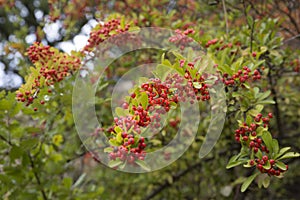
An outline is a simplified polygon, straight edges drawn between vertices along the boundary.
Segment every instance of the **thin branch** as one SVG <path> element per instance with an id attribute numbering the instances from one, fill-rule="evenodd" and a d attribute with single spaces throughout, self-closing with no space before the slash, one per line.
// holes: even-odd
<path id="1" fill-rule="evenodd" d="M 300 38 L 300 34 L 299 34 L 297 35 L 296 35 L 292 37 L 285 40 L 284 43 L 285 43 L 292 40 L 297 39 L 295 38 Z"/>
<path id="2" fill-rule="evenodd" d="M 175 175 L 172 176 L 173 183 L 177 181 L 183 176 L 195 169 L 201 166 L 203 161 L 197 163 L 193 165 L 192 165 L 184 170 Z M 167 179 L 164 183 L 155 189 L 147 196 L 146 196 L 145 200 L 149 200 L 156 196 L 157 195 L 162 191 L 167 188 L 171 186 L 171 185 Z M 211 160 L 214 158 L 212 158 L 204 160 L 207 161 Z"/>
<path id="3" fill-rule="evenodd" d="M 201 161 L 194 164 L 188 167 L 184 170 L 183 170 L 176 174 L 172 176 L 172 183 L 179 181 L 179 179 L 190 172 L 191 172 L 196 169 L 202 166 L 202 163 L 210 161 L 214 159 L 214 157 L 209 158 L 203 159 Z M 164 183 L 155 189 L 144 198 L 144 200 L 149 200 L 153 198 L 165 189 L 171 186 L 172 184 L 167 180 L 165 180 Z M 219 156 L 226 154 L 227 151 L 223 151 L 219 153 Z"/>
<path id="4" fill-rule="evenodd" d="M 269 83 L 271 88 L 271 92 L 273 96 L 273 99 L 275 103 L 274 105 L 275 109 L 275 113 L 274 113 L 276 118 L 276 122 L 278 133 L 278 138 L 281 138 L 283 132 L 281 120 L 281 115 L 278 103 L 277 94 L 276 89 L 275 91 L 275 86 L 276 84 L 273 79 L 271 75 L 272 68 L 271 64 L 267 62 L 270 68 L 269 72 L 267 76 L 268 76 Z"/>
<path id="5" fill-rule="evenodd" d="M 13 144 L 3 136 L 1 135 L 0 134 L 0 139 L 7 143 L 8 145 L 12 146 Z"/>
<path id="6" fill-rule="evenodd" d="M 279 3 L 277 0 L 275 4 L 277 8 L 277 9 L 282 13 L 286 15 L 290 20 L 290 21 L 293 25 L 298 33 L 300 33 L 300 29 L 298 25 L 298 24 L 293 17 L 290 12 L 286 12 L 280 8 Z"/>
<path id="7" fill-rule="evenodd" d="M 222 0 L 224 15 L 226 27 L 226 34 L 228 35 L 229 30 L 228 19 L 226 7 L 225 2 L 225 0 Z"/>
<path id="8" fill-rule="evenodd" d="M 42 194 L 44 200 L 48 200 L 48 199 L 44 190 L 42 186 L 41 181 L 36 171 L 35 170 L 35 165 L 31 156 L 29 152 L 28 155 L 28 156 L 30 160 L 31 166 L 33 172 L 38 185 L 40 189 L 40 191 Z"/>

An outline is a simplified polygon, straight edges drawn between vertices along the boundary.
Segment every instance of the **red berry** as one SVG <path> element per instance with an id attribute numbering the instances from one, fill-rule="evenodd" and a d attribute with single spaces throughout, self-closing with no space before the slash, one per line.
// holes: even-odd
<path id="1" fill-rule="evenodd" d="M 253 148 L 255 154 L 256 153 L 258 152 L 258 148 L 256 147 Z"/>
<path id="2" fill-rule="evenodd" d="M 259 145 L 262 143 L 262 139 L 260 138 L 259 139 L 258 137 L 257 142 Z"/>
<path id="3" fill-rule="evenodd" d="M 257 53 L 256 55 L 256 52 L 252 52 L 252 56 L 255 57 L 256 57 Z"/>
<path id="4" fill-rule="evenodd" d="M 267 157 L 266 155 L 261 158 L 266 162 L 268 159 L 268 155 Z"/>
<path id="5" fill-rule="evenodd" d="M 37 111 L 39 109 L 35 107 L 34 110 L 35 111 Z"/>
<path id="6" fill-rule="evenodd" d="M 128 105 L 129 106 L 127 102 L 124 102 L 122 105 L 123 110 L 124 109 L 128 109 Z"/>
<path id="7" fill-rule="evenodd" d="M 275 164 L 275 160 L 271 159 L 270 160 L 270 164 L 273 165 Z"/>
<path id="8" fill-rule="evenodd" d="M 41 100 L 40 102 L 43 106 L 45 103 L 45 101 Z"/>
<path id="9" fill-rule="evenodd" d="M 261 170 L 263 169 L 263 166 L 260 164 L 258 164 L 257 167 L 260 171 Z"/>
<path id="10" fill-rule="evenodd" d="M 243 136 L 243 140 L 246 141 L 248 141 L 248 136 Z"/>
<path id="11" fill-rule="evenodd" d="M 258 70 L 255 70 L 253 74 L 255 75 L 259 75 L 260 74 Z"/>
<path id="12" fill-rule="evenodd" d="M 257 135 L 256 131 L 254 131 L 250 134 L 253 136 L 256 136 Z"/>
<path id="13" fill-rule="evenodd" d="M 268 113 L 268 117 L 271 118 L 273 118 L 273 114 L 272 113 Z"/>

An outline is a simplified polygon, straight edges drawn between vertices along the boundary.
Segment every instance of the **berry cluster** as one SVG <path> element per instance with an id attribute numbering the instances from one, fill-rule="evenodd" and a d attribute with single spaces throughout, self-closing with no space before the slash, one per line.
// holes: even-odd
<path id="1" fill-rule="evenodd" d="M 185 47 L 187 45 L 192 42 L 193 42 L 193 39 L 187 36 L 195 33 L 195 30 L 194 30 L 190 28 L 183 31 L 182 31 L 178 29 L 175 30 L 176 35 L 172 36 L 169 38 L 169 42 L 171 42 L 180 47 L 180 48 L 182 51 Z"/>
<path id="2" fill-rule="evenodd" d="M 133 116 L 128 116 L 130 117 L 124 117 L 116 118 L 114 119 L 115 125 L 106 131 L 113 135 L 119 135 L 120 136 L 110 138 L 110 142 L 117 142 L 118 138 L 116 137 L 119 137 L 119 142 L 123 145 L 119 146 L 112 146 L 113 150 L 114 151 L 109 154 L 109 158 L 114 161 L 117 157 L 118 158 L 122 161 L 128 160 L 126 161 L 130 164 L 134 164 L 135 159 L 143 160 L 146 155 L 146 153 L 144 150 L 146 146 L 144 137 L 137 137 L 141 132 L 140 127 L 137 120 L 135 120 Z M 119 127 L 122 132 L 118 133 L 117 134 L 116 127 Z"/>
<path id="3" fill-rule="evenodd" d="M 241 46 L 241 42 L 238 42 L 240 41 L 233 43 L 235 44 L 230 43 L 230 42 L 226 44 L 223 44 L 223 40 L 219 40 L 218 38 L 214 38 L 214 39 L 207 41 L 207 43 L 205 45 L 206 49 L 207 48 L 211 46 L 215 47 L 216 52 L 217 51 L 221 51 L 227 48 L 232 48 L 234 46 L 238 47 Z"/>
<path id="4" fill-rule="evenodd" d="M 259 126 L 263 125 L 264 128 L 268 126 L 270 118 L 274 117 L 273 116 L 272 112 L 268 114 L 268 117 L 262 117 L 262 115 L 260 112 L 258 115 L 253 118 L 254 122 L 248 125 L 244 122 L 239 128 L 235 130 L 235 138 L 237 142 L 240 142 L 242 137 L 242 140 L 246 142 L 246 141 L 250 140 L 249 139 L 250 134 L 254 139 L 250 141 L 249 146 L 251 148 L 253 148 L 255 153 L 258 151 L 258 147 L 259 148 L 263 151 L 267 152 L 267 149 L 263 146 L 261 146 L 262 142 L 261 138 L 257 138 L 257 135 L 256 130 Z M 261 122 L 262 120 L 262 124 Z"/>
<path id="5" fill-rule="evenodd" d="M 257 134 L 257 130 L 262 124 L 264 128 L 268 126 L 270 118 L 272 118 L 274 114 L 270 113 L 269 112 L 268 117 L 262 117 L 261 113 L 258 114 L 258 115 L 253 118 L 253 122 L 250 124 L 245 123 L 241 124 L 239 128 L 235 130 L 235 139 L 236 141 L 246 143 L 249 148 L 249 149 L 255 153 L 256 153 L 260 150 L 264 154 L 261 159 L 259 158 L 251 159 L 249 162 L 250 166 L 256 166 L 259 171 L 263 173 L 267 173 L 271 175 L 279 176 L 281 172 L 287 171 L 277 168 L 275 165 L 276 160 L 270 159 L 269 159 L 267 155 L 269 152 L 260 135 Z M 267 167 L 268 162 L 269 162 L 271 167 Z"/>
<path id="6" fill-rule="evenodd" d="M 260 112 L 254 119 L 255 122 L 261 122 L 262 121 L 263 122 L 263 126 L 266 127 L 269 125 L 270 118 L 273 118 L 273 114 L 271 113 L 268 114 L 268 117 L 262 117 L 262 115 Z"/>
<path id="7" fill-rule="evenodd" d="M 219 40 L 216 38 L 215 39 L 209 40 L 205 45 L 206 48 L 210 47 L 210 46 L 215 44 L 218 43 Z"/>
<path id="8" fill-rule="evenodd" d="M 51 22 L 54 22 L 61 18 L 59 7 L 59 1 L 57 0 L 48 0 L 49 12 L 49 18 Z"/>
<path id="9" fill-rule="evenodd" d="M 39 43 L 34 43 L 28 50 L 28 55 L 31 61 L 35 64 L 36 68 L 31 69 L 32 73 L 28 78 L 25 85 L 22 85 L 16 94 L 17 100 L 26 103 L 26 107 L 33 103 L 38 94 L 43 87 L 53 85 L 57 82 L 59 82 L 71 74 L 79 69 L 81 65 L 81 60 L 73 55 L 69 55 L 64 53 L 60 53 L 57 49 L 51 48 L 48 46 L 44 46 Z M 46 102 L 42 101 L 39 103 L 43 104 Z M 52 92 L 49 88 L 48 92 L 50 93 Z M 34 108 L 35 112 L 38 108 Z"/>
<path id="10" fill-rule="evenodd" d="M 87 0 L 71 0 L 66 2 L 62 2 L 58 0 L 48 0 L 49 12 L 49 20 L 52 22 L 58 21 L 56 20 L 61 19 L 67 20 L 63 22 L 65 26 L 68 26 L 72 20 L 79 20 L 84 17 L 84 15 L 88 13 L 90 11 L 89 7 L 93 5 L 94 4 Z M 61 15 L 62 10 L 64 11 L 64 15 Z"/>
<path id="11" fill-rule="evenodd" d="M 267 155 L 264 155 L 262 158 L 262 159 L 257 158 L 252 160 L 251 159 L 249 163 L 251 166 L 255 166 L 256 164 L 256 168 L 262 173 L 267 173 L 268 175 L 279 176 L 280 176 L 282 172 L 284 172 L 288 170 L 288 165 L 284 166 L 287 168 L 284 170 L 279 168 L 275 165 L 276 161 L 273 159 L 269 159 Z M 270 167 L 268 168 L 264 168 L 264 165 L 268 164 L 266 163 L 270 163 Z"/>
<path id="12" fill-rule="evenodd" d="M 114 43 L 115 44 L 120 45 L 130 43 L 130 41 L 134 42 L 135 43 L 140 41 L 136 38 L 135 38 L 134 34 L 130 34 L 128 31 L 130 27 L 130 24 L 126 24 L 122 27 L 120 19 L 113 19 L 103 24 L 97 24 L 97 26 L 91 31 L 90 36 L 88 40 L 88 44 L 84 47 L 82 51 L 85 52 L 89 52 L 91 51 L 97 46 L 101 43 L 108 39 L 110 39 L 109 41 Z M 116 36 L 121 33 L 125 33 L 120 36 L 122 37 L 116 37 Z"/>
<path id="13" fill-rule="evenodd" d="M 40 43 L 36 42 L 28 48 L 27 53 L 29 58 L 32 63 L 34 63 L 38 61 L 41 62 L 42 65 L 45 64 L 46 61 L 50 59 L 54 56 L 55 52 L 50 46 L 44 46 Z"/>
<path id="14" fill-rule="evenodd" d="M 188 99 L 192 105 L 195 101 L 196 100 L 200 101 L 198 100 L 206 101 L 210 99 L 209 91 L 208 90 L 209 86 L 208 85 L 205 81 L 206 80 L 208 75 L 204 73 L 201 76 L 194 67 L 194 63 L 190 62 L 187 63 L 186 61 L 182 60 L 180 60 L 180 65 L 184 70 L 185 74 L 182 78 L 179 74 L 176 74 L 172 75 L 172 77 L 168 75 L 167 80 L 167 84 L 171 84 L 174 83 L 173 89 L 174 88 L 176 89 L 176 93 L 173 98 L 176 103 L 179 101 L 180 102 L 184 102 Z M 194 71 L 195 73 L 191 72 Z"/>
<path id="15" fill-rule="evenodd" d="M 237 73 L 233 74 L 234 75 L 230 76 L 226 73 L 223 74 L 223 78 L 222 79 L 223 83 L 227 86 L 232 86 L 239 85 L 243 83 L 244 83 L 251 78 L 253 79 L 251 80 L 257 80 L 261 79 L 261 75 L 259 71 L 258 70 L 254 70 L 252 74 L 251 71 L 247 66 L 244 66 L 243 68 L 237 71 Z"/>
<path id="16" fill-rule="evenodd" d="M 181 60 L 180 65 L 185 71 L 185 75 L 182 76 L 177 73 L 172 74 L 168 74 L 165 81 L 163 81 L 158 78 L 151 78 L 149 81 L 142 84 L 130 95 L 129 102 L 124 102 L 121 107 L 128 112 L 130 116 L 115 118 L 113 126 L 107 129 L 107 132 L 110 137 L 111 148 L 114 152 L 110 152 L 109 156 L 112 161 L 118 158 L 123 161 L 126 161 L 133 164 L 136 159 L 143 160 L 146 154 L 144 150 L 147 146 L 144 138 L 140 137 L 141 129 L 149 126 L 151 128 L 160 128 L 161 115 L 170 111 L 172 105 L 176 105 L 180 102 L 188 102 L 192 104 L 196 101 L 199 100 L 205 101 L 210 99 L 208 88 L 208 86 L 205 82 L 206 74 L 201 75 L 197 72 L 193 73 L 194 65 L 195 64 Z M 130 103 L 138 101 L 142 94 L 147 94 L 147 105 L 138 104 Z M 180 121 L 179 119 L 173 119 L 170 123 L 175 128 Z"/>
<path id="17" fill-rule="evenodd" d="M 181 121 L 180 118 L 176 118 L 176 119 L 173 118 L 169 120 L 169 123 L 171 127 L 176 128 L 180 122 Z"/>
<path id="18" fill-rule="evenodd" d="M 170 89 L 171 85 L 166 82 L 164 82 L 157 78 L 153 79 L 150 79 L 148 83 L 145 83 L 141 85 L 142 90 L 141 91 L 146 93 L 148 97 L 148 102 L 149 102 L 147 107 L 144 111 L 140 106 L 136 109 L 134 106 L 133 109 L 136 112 L 134 113 L 139 115 L 139 125 L 143 126 L 144 127 L 148 125 L 149 125 L 151 121 L 153 122 L 151 125 L 155 127 L 155 128 L 159 128 L 160 126 L 160 121 L 161 119 L 160 114 L 164 114 L 167 112 L 169 112 L 170 108 L 172 102 L 177 103 L 176 99 L 173 98 Z M 149 115 L 152 114 L 151 116 Z"/>

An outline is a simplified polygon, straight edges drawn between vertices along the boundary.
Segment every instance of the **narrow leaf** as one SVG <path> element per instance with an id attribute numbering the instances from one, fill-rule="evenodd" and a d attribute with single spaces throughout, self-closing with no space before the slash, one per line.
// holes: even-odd
<path id="1" fill-rule="evenodd" d="M 152 170 L 150 168 L 145 161 L 141 160 L 136 160 L 135 162 L 141 167 L 145 170 L 148 171 Z"/>
<path id="2" fill-rule="evenodd" d="M 286 164 L 284 164 L 284 163 L 280 161 L 276 161 L 275 165 L 279 168 L 283 170 L 286 170 Z"/>
<path id="3" fill-rule="evenodd" d="M 244 182 L 241 187 L 241 192 L 245 192 L 246 190 L 250 185 L 259 173 L 256 173 L 252 175 L 247 178 Z"/>
<path id="4" fill-rule="evenodd" d="M 295 152 L 289 152 L 285 154 L 278 159 L 279 160 L 291 158 L 299 157 L 300 155 L 299 153 Z"/>
<path id="5" fill-rule="evenodd" d="M 109 167 L 113 168 L 118 166 L 124 162 L 120 160 L 110 160 L 108 164 Z"/>

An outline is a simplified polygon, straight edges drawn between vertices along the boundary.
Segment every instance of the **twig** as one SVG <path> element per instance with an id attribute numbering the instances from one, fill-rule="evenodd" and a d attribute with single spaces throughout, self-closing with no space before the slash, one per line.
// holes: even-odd
<path id="1" fill-rule="evenodd" d="M 28 155 L 28 156 L 30 160 L 31 166 L 33 172 L 38 185 L 40 189 L 40 191 L 42 194 L 44 200 L 48 200 L 48 199 L 44 190 L 42 186 L 41 181 L 36 171 L 35 170 L 35 166 L 32 158 L 29 152 Z"/>
<path id="2" fill-rule="evenodd" d="M 300 34 L 299 34 L 297 35 L 296 35 L 292 37 L 285 40 L 284 43 L 288 42 L 289 41 L 293 40 L 299 37 L 300 37 Z"/>
<path id="3" fill-rule="evenodd" d="M 283 131 L 281 121 L 281 117 L 280 110 L 278 104 L 277 93 L 275 89 L 275 84 L 271 75 L 272 67 L 270 64 L 270 63 L 267 62 L 270 68 L 269 72 L 267 76 L 268 76 L 269 83 L 271 87 L 271 92 L 273 95 L 273 99 L 275 103 L 274 105 L 275 109 L 275 115 L 276 119 L 277 129 L 279 133 L 278 134 L 278 138 L 281 138 Z"/>
<path id="4" fill-rule="evenodd" d="M 0 139 L 7 143 L 8 145 L 12 146 L 12 143 L 4 137 L 5 136 L 0 135 Z"/>
<path id="5" fill-rule="evenodd" d="M 191 172 L 196 169 L 202 166 L 202 163 L 213 160 L 215 158 L 213 157 L 209 158 L 203 159 L 199 162 L 195 163 L 195 164 L 188 167 L 184 170 L 183 170 L 176 174 L 172 176 L 173 183 L 177 181 L 182 177 L 190 172 Z M 153 198 L 160 193 L 160 192 L 169 187 L 172 185 L 168 180 L 165 180 L 163 184 L 156 188 L 157 189 L 152 190 L 152 192 L 143 199 L 145 200 L 149 200 Z M 219 153 L 219 156 L 226 154 L 227 151 L 223 151 Z"/>
<path id="6" fill-rule="evenodd" d="M 224 15 L 226 27 L 226 34 L 228 35 L 229 30 L 228 19 L 226 7 L 225 2 L 225 0 L 222 0 Z"/>

